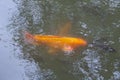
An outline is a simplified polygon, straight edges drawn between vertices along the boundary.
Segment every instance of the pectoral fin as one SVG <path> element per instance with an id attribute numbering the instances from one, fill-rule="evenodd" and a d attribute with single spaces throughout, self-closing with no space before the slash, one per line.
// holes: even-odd
<path id="1" fill-rule="evenodd" d="M 49 54 L 56 54 L 56 53 L 58 50 L 54 48 L 49 48 L 48 51 Z"/>
<path id="2" fill-rule="evenodd" d="M 63 49 L 64 52 L 72 52 L 73 51 L 73 47 L 69 46 L 64 46 Z"/>

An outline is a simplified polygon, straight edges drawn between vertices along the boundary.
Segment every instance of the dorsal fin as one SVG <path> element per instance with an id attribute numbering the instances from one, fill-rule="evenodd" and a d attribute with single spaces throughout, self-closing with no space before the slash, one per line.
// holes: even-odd
<path id="1" fill-rule="evenodd" d="M 61 27 L 60 27 L 58 35 L 63 36 L 68 36 L 69 34 L 69 32 L 71 28 L 71 22 L 70 21 L 68 22 Z"/>

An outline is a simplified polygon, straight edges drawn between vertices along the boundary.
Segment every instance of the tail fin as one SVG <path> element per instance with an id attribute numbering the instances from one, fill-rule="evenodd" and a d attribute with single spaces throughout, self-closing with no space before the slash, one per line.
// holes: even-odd
<path id="1" fill-rule="evenodd" d="M 26 31 L 24 31 L 24 37 L 27 39 L 33 39 L 33 35 Z"/>
<path id="2" fill-rule="evenodd" d="M 34 41 L 34 36 L 28 32 L 27 31 L 23 31 L 23 34 L 25 42 L 32 44 L 36 41 Z"/>

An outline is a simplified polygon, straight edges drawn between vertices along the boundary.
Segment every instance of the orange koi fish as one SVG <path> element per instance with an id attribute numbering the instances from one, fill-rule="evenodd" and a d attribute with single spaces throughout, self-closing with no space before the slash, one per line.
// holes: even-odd
<path id="1" fill-rule="evenodd" d="M 37 35 L 39 34 L 33 35 L 27 32 L 25 32 L 24 35 L 26 40 L 30 43 L 34 45 L 44 45 L 54 49 L 61 50 L 65 52 L 71 52 L 77 48 L 82 46 L 86 46 L 87 44 L 87 43 L 84 39 L 80 38 L 70 37 L 61 36 L 49 35 Z"/>
<path id="2" fill-rule="evenodd" d="M 64 25 L 63 26 L 63 27 L 58 30 L 60 30 L 58 36 L 54 35 L 37 35 L 39 34 L 33 35 L 25 31 L 24 34 L 25 40 L 30 43 L 34 45 L 44 45 L 49 47 L 51 49 L 47 52 L 53 53 L 58 50 L 60 50 L 66 52 L 71 52 L 77 48 L 82 46 L 86 46 L 87 44 L 87 42 L 83 39 L 81 38 L 69 37 L 64 36 L 67 35 L 68 36 L 68 33 L 71 28 L 71 22 L 69 21 Z"/>

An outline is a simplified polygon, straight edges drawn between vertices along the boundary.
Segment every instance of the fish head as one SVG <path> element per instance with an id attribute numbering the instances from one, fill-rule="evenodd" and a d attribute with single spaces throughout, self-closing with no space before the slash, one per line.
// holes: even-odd
<path id="1" fill-rule="evenodd" d="M 82 39 L 79 39 L 78 42 L 78 44 L 82 46 L 86 46 L 87 45 L 87 41 Z"/>

